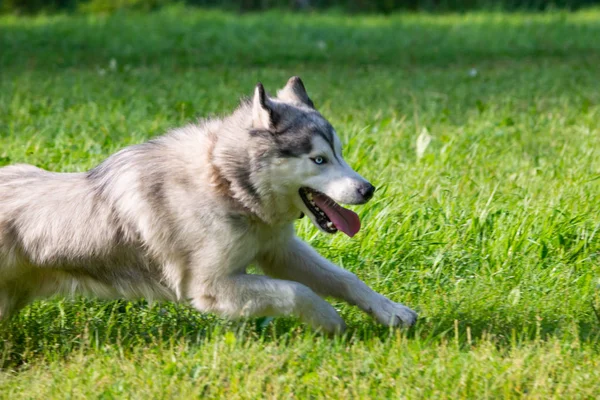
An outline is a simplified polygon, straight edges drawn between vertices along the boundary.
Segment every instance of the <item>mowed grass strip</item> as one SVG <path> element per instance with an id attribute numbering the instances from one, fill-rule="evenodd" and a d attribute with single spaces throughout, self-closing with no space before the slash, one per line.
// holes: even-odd
<path id="1" fill-rule="evenodd" d="M 226 113 L 261 80 L 272 93 L 292 75 L 301 75 L 318 109 L 332 122 L 345 143 L 345 158 L 380 188 L 371 203 L 356 208 L 365 227 L 355 238 L 323 236 L 305 220 L 298 222 L 298 233 L 331 259 L 358 275 L 375 289 L 418 310 L 422 318 L 412 331 L 391 333 L 351 306 L 335 303 L 350 326 L 347 337 L 335 340 L 315 335 L 292 318 L 229 323 L 178 304 L 85 300 L 38 301 L 0 327 L 0 395 L 5 398 L 170 397 L 224 396 L 241 397 L 434 397 L 592 397 L 599 391 L 600 277 L 600 37 L 600 10 L 573 13 L 360 16 L 264 14 L 239 15 L 171 7 L 150 15 L 0 17 L 0 165 L 25 162 L 56 171 L 84 171 L 124 146 L 140 142 L 201 116 Z"/>
<path id="2" fill-rule="evenodd" d="M 134 399 L 155 398 L 333 398 L 510 398 L 524 396 L 543 399 L 552 398 L 596 398 L 600 372 L 596 349 L 589 344 L 570 345 L 555 338 L 541 342 L 532 342 L 508 348 L 500 348 L 487 339 L 464 349 L 459 348 L 453 339 L 438 341 L 435 345 L 419 339 L 391 335 L 384 340 L 353 340 L 339 341 L 294 333 L 286 338 L 266 342 L 255 337 L 237 337 L 231 332 L 216 331 L 209 339 L 193 344 L 158 344 L 126 350 L 126 356 L 115 346 L 73 353 L 67 361 L 37 363 L 19 373 L 0 377 L 4 398 L 130 398 Z"/>

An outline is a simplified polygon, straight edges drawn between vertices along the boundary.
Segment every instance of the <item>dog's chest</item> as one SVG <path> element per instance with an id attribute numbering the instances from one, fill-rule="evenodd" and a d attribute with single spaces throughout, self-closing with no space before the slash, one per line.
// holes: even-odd
<path id="1" fill-rule="evenodd" d="M 276 227 L 260 224 L 249 224 L 244 232 L 239 234 L 238 239 L 229 243 L 233 246 L 228 251 L 229 254 L 235 257 L 239 260 L 239 268 L 245 268 L 249 264 L 255 261 L 258 255 L 273 252 L 287 246 L 290 240 L 293 236 L 293 225 Z"/>

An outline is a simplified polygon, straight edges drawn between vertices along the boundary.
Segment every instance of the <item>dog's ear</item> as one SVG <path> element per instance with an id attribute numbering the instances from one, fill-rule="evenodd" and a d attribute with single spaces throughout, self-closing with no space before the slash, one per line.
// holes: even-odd
<path id="1" fill-rule="evenodd" d="M 262 83 L 258 83 L 255 88 L 252 104 L 253 127 L 256 129 L 270 130 L 274 128 L 275 122 L 274 104 L 269 98 L 265 91 L 264 87 Z"/>
<path id="2" fill-rule="evenodd" d="M 305 87 L 302 81 L 299 77 L 295 76 L 290 78 L 284 88 L 278 91 L 278 98 L 284 101 L 294 103 L 300 103 L 308 106 L 314 109 L 314 104 L 307 94 Z"/>

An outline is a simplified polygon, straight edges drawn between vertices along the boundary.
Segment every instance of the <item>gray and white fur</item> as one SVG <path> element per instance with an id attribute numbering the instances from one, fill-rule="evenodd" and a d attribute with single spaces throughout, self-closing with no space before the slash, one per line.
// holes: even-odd
<path id="1" fill-rule="evenodd" d="M 261 84 L 257 84 L 253 98 L 245 101 L 228 117 L 204 120 L 175 130 L 153 140 L 121 150 L 90 171 L 82 173 L 53 173 L 28 165 L 16 165 L 0 168 L 0 318 L 6 318 L 36 298 L 81 293 L 107 298 L 147 298 L 189 302 L 201 312 L 213 312 L 229 318 L 286 315 L 294 315 L 314 327 L 329 332 L 342 332 L 346 325 L 334 308 L 320 296 L 332 296 L 359 307 L 387 326 L 412 325 L 417 319 L 414 311 L 375 292 L 353 274 L 329 262 L 294 234 L 293 223 L 302 214 L 308 215 L 318 229 L 324 230 L 318 219 L 301 198 L 299 191 L 302 186 L 320 192 L 339 203 L 362 204 L 372 196 L 374 188 L 343 161 L 340 142 L 333 128 L 314 107 L 301 80 L 294 76 L 275 97 L 269 97 Z M 266 275 L 246 274 L 249 264 L 258 265 Z M 319 157 L 327 159 L 326 165 L 317 165 L 314 160 Z"/>

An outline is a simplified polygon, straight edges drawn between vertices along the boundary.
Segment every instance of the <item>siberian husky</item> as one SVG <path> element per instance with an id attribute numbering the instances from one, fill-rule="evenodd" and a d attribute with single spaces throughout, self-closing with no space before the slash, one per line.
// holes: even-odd
<path id="1" fill-rule="evenodd" d="M 146 298 L 187 301 L 201 312 L 213 312 L 229 318 L 292 315 L 325 332 L 340 333 L 346 325 L 334 308 L 320 296 L 332 296 L 357 306 L 388 326 L 413 325 L 417 316 L 414 311 L 373 291 L 355 275 L 331 263 L 295 235 L 293 222 L 305 214 L 320 231 L 330 234 L 340 231 L 352 237 L 361 229 L 358 216 L 338 203 L 357 205 L 369 201 L 376 188 L 352 169 L 342 158 L 341 144 L 331 124 L 316 110 L 299 77 L 292 77 L 274 98 L 268 95 L 259 82 L 251 99 L 245 100 L 229 117 L 208 119 L 171 131 L 158 138 L 121 150 L 85 173 L 53 173 L 26 164 L 0 168 L 0 317 L 8 317 L 35 298 L 80 293 L 108 298 Z M 259 266 L 266 275 L 246 274 L 249 264 Z"/>

